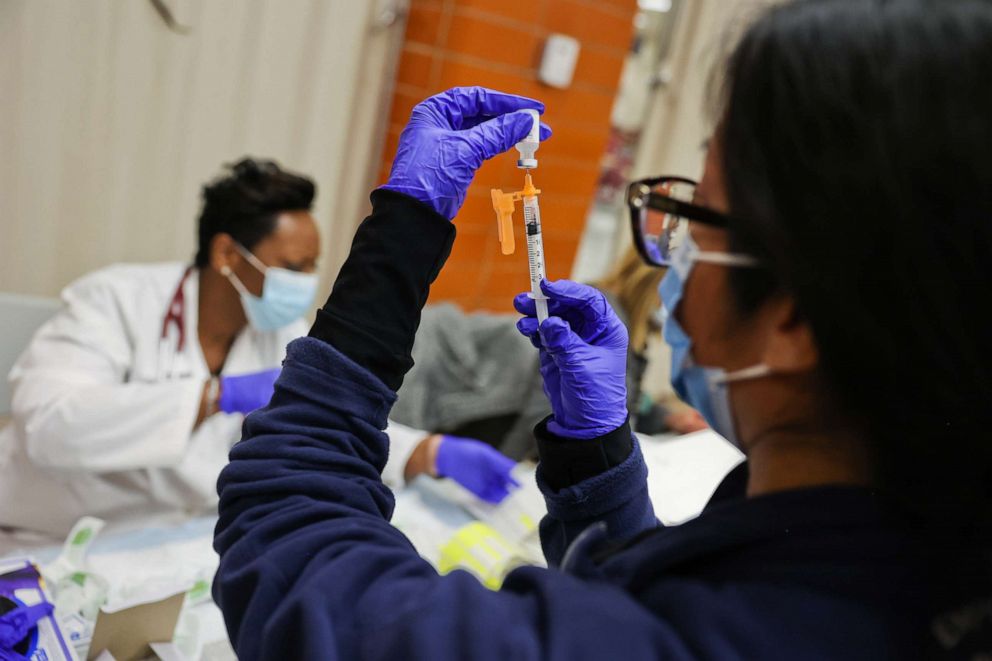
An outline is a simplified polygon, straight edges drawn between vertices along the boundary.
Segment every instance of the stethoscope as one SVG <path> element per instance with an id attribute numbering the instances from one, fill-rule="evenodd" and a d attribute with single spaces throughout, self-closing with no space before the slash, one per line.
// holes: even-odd
<path id="1" fill-rule="evenodd" d="M 159 372 L 171 377 L 175 376 L 176 356 L 184 351 L 186 343 L 185 302 L 185 285 L 194 267 L 190 265 L 182 276 L 166 310 L 162 325 L 160 340 L 159 363 Z M 169 339 L 174 334 L 178 341 L 173 342 Z M 175 333 L 170 333 L 171 327 L 175 327 Z M 167 360 L 167 368 L 163 370 L 164 364 Z"/>

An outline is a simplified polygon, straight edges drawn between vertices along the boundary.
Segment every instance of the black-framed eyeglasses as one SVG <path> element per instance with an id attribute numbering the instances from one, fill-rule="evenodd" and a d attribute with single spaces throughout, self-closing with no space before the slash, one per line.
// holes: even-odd
<path id="1" fill-rule="evenodd" d="M 680 245 L 688 233 L 689 220 L 725 229 L 731 219 L 727 215 L 694 203 L 697 182 L 687 178 L 675 176 L 666 176 L 646 179 L 634 182 L 628 187 L 627 202 L 630 210 L 633 239 L 640 255 L 651 266 L 666 267 L 671 264 L 672 251 Z"/>

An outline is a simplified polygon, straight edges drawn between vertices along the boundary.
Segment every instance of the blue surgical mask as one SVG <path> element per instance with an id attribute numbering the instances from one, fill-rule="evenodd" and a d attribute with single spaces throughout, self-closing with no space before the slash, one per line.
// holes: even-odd
<path id="1" fill-rule="evenodd" d="M 317 274 L 301 273 L 278 267 L 266 266 L 248 250 L 239 245 L 238 249 L 250 264 L 264 275 L 263 289 L 261 297 L 251 294 L 229 267 L 224 267 L 222 272 L 239 293 L 243 307 L 249 322 L 256 330 L 264 332 L 272 331 L 286 326 L 299 319 L 312 307 L 318 285 Z"/>
<path id="2" fill-rule="evenodd" d="M 663 338 L 671 349 L 671 384 L 680 398 L 699 412 L 713 429 L 736 446 L 740 447 L 729 397 L 729 383 L 766 376 L 771 370 L 762 364 L 729 373 L 722 368 L 697 365 L 692 356 L 692 341 L 678 322 L 674 313 L 683 296 L 686 283 L 696 262 L 705 262 L 728 266 L 753 267 L 756 263 L 754 259 L 745 255 L 717 252 L 701 252 L 693 240 L 691 234 L 687 233 L 681 245 L 673 251 L 671 264 L 659 287 L 662 302 Z"/>

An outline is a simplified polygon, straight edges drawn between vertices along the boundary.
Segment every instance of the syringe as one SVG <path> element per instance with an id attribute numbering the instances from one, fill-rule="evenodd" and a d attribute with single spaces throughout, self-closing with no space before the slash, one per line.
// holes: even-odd
<path id="1" fill-rule="evenodd" d="M 525 177 L 525 185 L 523 191 L 523 204 L 531 290 L 531 296 L 535 301 L 538 321 L 541 323 L 548 318 L 547 296 L 542 292 L 541 283 L 546 277 L 541 221 L 537 192 L 533 185 L 531 176 L 528 172 Z"/>
<path id="2" fill-rule="evenodd" d="M 538 164 L 535 154 L 540 144 L 539 138 L 540 126 L 538 111 L 529 110 L 532 120 L 532 127 L 527 137 L 515 146 L 520 155 L 516 167 L 526 170 L 524 187 L 522 191 L 507 194 L 498 188 L 491 191 L 493 206 L 497 214 L 501 251 L 506 255 L 513 254 L 515 247 L 512 222 L 515 201 L 523 201 L 530 281 L 531 287 L 530 297 L 535 300 L 537 316 L 540 324 L 548 318 L 547 296 L 541 290 L 541 283 L 546 275 L 540 211 L 538 200 L 541 191 L 534 186 L 529 170 L 536 168 Z"/>

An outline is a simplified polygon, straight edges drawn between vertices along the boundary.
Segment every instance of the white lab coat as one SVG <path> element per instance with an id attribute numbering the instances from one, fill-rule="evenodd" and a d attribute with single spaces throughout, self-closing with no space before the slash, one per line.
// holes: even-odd
<path id="1" fill-rule="evenodd" d="M 163 340 L 163 320 L 187 265 L 180 263 L 111 266 L 83 277 L 62 291 L 64 308 L 40 329 L 11 372 L 13 423 L 0 433 L 0 527 L 62 537 L 81 515 L 99 516 L 119 528 L 170 523 L 192 515 L 210 513 L 216 505 L 216 480 L 231 447 L 240 437 L 243 415 L 214 414 L 194 429 L 203 388 L 209 374 L 197 337 L 198 273 L 194 269 L 184 283 L 185 347 L 178 349 L 178 325 L 172 324 Z M 287 343 L 307 332 L 302 320 L 278 331 L 263 333 L 248 327 L 235 339 L 222 371 L 227 376 L 280 366 Z M 385 472 L 395 485 L 402 483 L 403 465 L 423 433 L 405 428 L 397 432 L 391 465 Z"/>

